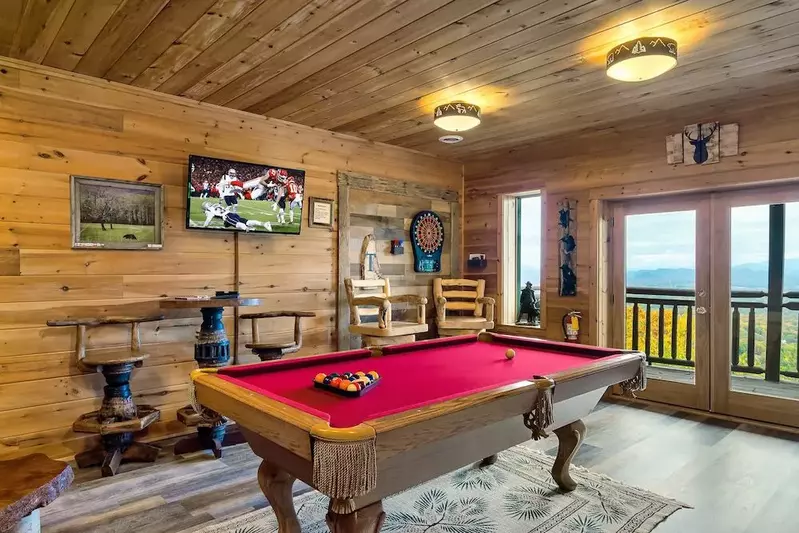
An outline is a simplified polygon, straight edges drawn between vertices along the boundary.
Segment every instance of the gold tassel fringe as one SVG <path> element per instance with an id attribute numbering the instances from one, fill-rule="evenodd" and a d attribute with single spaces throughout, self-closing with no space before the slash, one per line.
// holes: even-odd
<path id="1" fill-rule="evenodd" d="M 316 489 L 334 499 L 346 500 L 367 494 L 375 488 L 377 479 L 377 467 L 375 443 L 375 439 L 347 442 L 334 442 L 316 438 L 314 442 L 313 458 L 313 482 Z"/>
<path id="2" fill-rule="evenodd" d="M 635 392 L 645 390 L 647 385 L 646 370 L 647 365 L 645 356 L 642 356 L 640 366 L 635 376 L 632 378 L 625 381 L 620 384 L 624 395 L 635 398 Z"/>
<path id="3" fill-rule="evenodd" d="M 532 431 L 532 438 L 536 441 L 547 437 L 545 429 L 554 423 L 554 413 L 552 392 L 554 388 L 538 389 L 535 402 L 530 412 L 523 415 L 525 426 Z"/>

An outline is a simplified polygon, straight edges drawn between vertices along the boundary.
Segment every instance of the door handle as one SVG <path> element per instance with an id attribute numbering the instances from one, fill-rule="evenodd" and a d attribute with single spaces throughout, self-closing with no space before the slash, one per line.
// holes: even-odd
<path id="1" fill-rule="evenodd" d="M 707 313 L 707 309 L 704 307 L 701 306 L 696 308 L 696 313 L 700 315 L 703 315 Z"/>

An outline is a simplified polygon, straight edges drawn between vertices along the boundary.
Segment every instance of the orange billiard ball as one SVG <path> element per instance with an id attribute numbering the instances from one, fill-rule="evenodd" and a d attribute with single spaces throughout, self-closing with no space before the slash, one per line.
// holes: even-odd
<path id="1" fill-rule="evenodd" d="M 346 379 L 342 379 L 338 387 L 342 390 L 348 390 L 348 387 L 352 385 L 352 382 Z"/>
<path id="2" fill-rule="evenodd" d="M 512 360 L 515 356 L 515 351 L 512 349 L 508 349 L 505 353 L 505 355 L 508 360 Z"/>

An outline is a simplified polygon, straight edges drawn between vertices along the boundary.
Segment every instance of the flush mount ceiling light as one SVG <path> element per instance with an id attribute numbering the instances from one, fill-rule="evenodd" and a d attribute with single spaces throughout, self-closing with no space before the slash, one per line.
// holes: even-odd
<path id="1" fill-rule="evenodd" d="M 481 123 L 481 110 L 479 106 L 462 102 L 452 102 L 443 105 L 437 106 L 434 112 L 434 124 L 440 128 L 447 131 L 456 132 L 466 131 L 475 127 Z"/>
<path id="2" fill-rule="evenodd" d="M 608 76 L 620 81 L 635 82 L 649 80 L 667 72 L 677 65 L 677 42 L 673 39 L 662 37 L 641 37 L 616 46 L 607 54 L 606 63 L 606 72 Z"/>

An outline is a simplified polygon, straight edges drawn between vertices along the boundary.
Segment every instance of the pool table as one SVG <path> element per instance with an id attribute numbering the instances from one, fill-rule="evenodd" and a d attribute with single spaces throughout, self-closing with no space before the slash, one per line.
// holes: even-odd
<path id="1" fill-rule="evenodd" d="M 201 408 L 236 420 L 254 452 L 263 459 L 258 472 L 258 482 L 277 515 L 281 533 L 301 532 L 293 506 L 291 484 L 298 478 L 331 498 L 327 520 L 331 531 L 344 533 L 379 532 L 383 520 L 382 499 L 393 494 L 478 460 L 490 465 L 498 452 L 554 430 L 560 443 L 552 474 L 561 490 L 573 490 L 576 485 L 569 474 L 569 465 L 586 432 L 581 419 L 591 412 L 608 386 L 619 384 L 626 390 L 637 390 L 645 386 L 645 357 L 642 353 L 487 333 L 435 340 L 232 367 L 196 370 L 192 375 L 196 404 Z M 347 398 L 312 386 L 315 375 L 375 370 L 381 381 L 360 398 Z M 512 358 L 505 357 L 509 349 L 515 350 Z"/>

